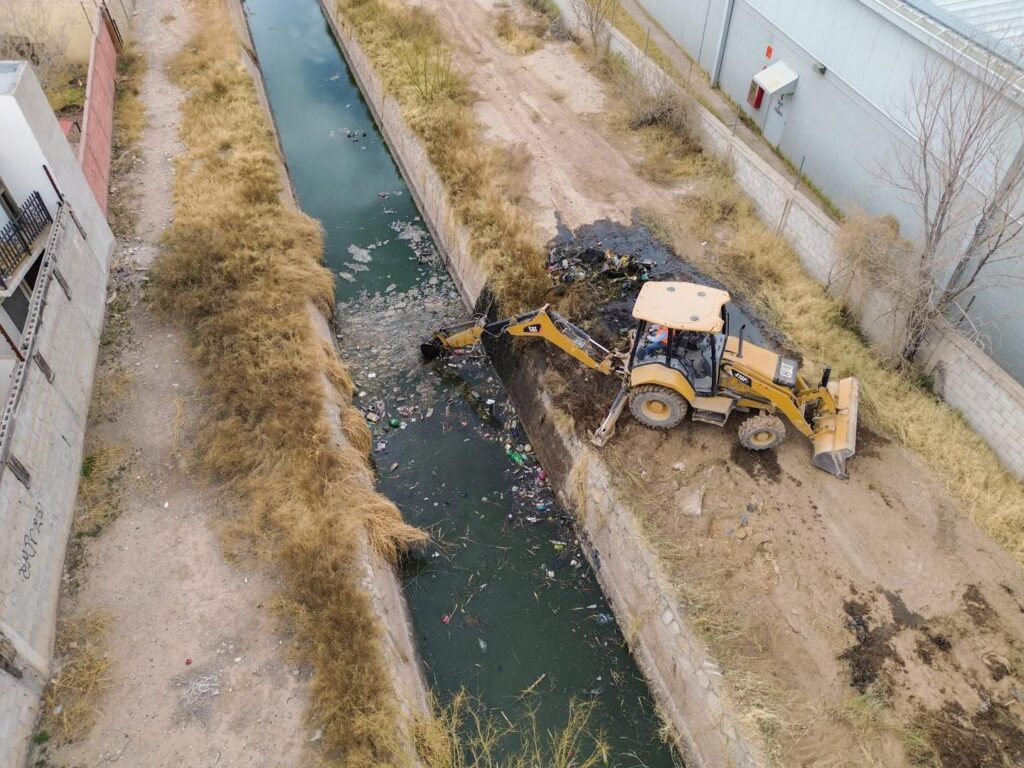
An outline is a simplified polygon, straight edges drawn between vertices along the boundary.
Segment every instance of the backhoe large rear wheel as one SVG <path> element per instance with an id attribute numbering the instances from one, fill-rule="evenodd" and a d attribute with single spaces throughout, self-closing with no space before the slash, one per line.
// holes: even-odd
<path id="1" fill-rule="evenodd" d="M 664 430 L 670 429 L 678 425 L 686 415 L 689 407 L 688 403 L 682 395 L 668 388 L 653 384 L 639 385 L 631 391 L 629 397 L 630 410 L 636 420 L 647 427 Z"/>
<path id="2" fill-rule="evenodd" d="M 742 422 L 738 431 L 739 440 L 742 446 L 751 450 L 761 451 L 775 448 L 785 440 L 785 426 L 783 422 L 778 416 L 763 413 L 749 418 Z"/>

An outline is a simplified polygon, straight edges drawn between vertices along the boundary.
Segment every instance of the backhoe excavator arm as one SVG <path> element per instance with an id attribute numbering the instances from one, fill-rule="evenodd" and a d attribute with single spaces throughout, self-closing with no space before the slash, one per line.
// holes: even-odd
<path id="1" fill-rule="evenodd" d="M 624 356 L 605 348 L 590 336 L 554 311 L 548 305 L 544 306 L 513 317 L 488 323 L 479 318 L 462 324 L 438 330 L 429 341 L 421 345 L 421 351 L 426 359 L 430 360 L 446 352 L 478 343 L 485 338 L 503 335 L 540 338 L 557 347 L 588 367 L 605 374 L 623 374 L 625 370 Z"/>

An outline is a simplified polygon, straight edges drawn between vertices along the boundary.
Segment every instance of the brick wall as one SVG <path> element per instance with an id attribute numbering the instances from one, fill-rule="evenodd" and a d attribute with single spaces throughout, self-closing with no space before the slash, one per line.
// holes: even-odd
<path id="1" fill-rule="evenodd" d="M 118 47 L 111 21 L 102 7 L 97 9 L 94 25 L 97 35 L 93 38 L 90 56 L 81 140 L 79 146 L 79 160 L 84 174 L 101 209 L 105 213 L 107 208 L 111 163 L 114 102 L 115 93 L 114 88 Z"/>

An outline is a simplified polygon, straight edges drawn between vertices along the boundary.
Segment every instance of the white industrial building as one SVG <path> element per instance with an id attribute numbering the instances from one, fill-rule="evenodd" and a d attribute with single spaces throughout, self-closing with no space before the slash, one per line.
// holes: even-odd
<path id="1" fill-rule="evenodd" d="M 913 137 L 903 113 L 915 76 L 928 61 L 940 56 L 975 74 L 981 66 L 1008 74 L 1014 98 L 1020 99 L 1024 73 L 1020 68 L 1024 38 L 1024 0 L 722 0 L 639 0 L 641 5 L 739 107 L 772 145 L 842 210 L 896 215 L 904 235 L 914 240 L 921 231 L 919 211 L 906 203 L 894 188 L 879 179 L 879 169 L 893 162 L 894 151 L 913 151 Z M 985 325 L 993 357 L 1021 382 L 1024 375 L 1024 284 L 983 291 L 976 296 L 970 309 Z M 1011 104 L 1020 117 L 1004 137 L 1003 158 L 1024 157 L 1024 111 L 1024 99 Z M 961 239 L 965 246 L 977 223 L 964 217 Z M 999 182 L 990 176 L 970 180 L 978 187 L 990 187 Z M 1024 278 L 1024 263 L 1011 266 Z M 1024 242 L 1014 246 L 1024 252 Z"/>

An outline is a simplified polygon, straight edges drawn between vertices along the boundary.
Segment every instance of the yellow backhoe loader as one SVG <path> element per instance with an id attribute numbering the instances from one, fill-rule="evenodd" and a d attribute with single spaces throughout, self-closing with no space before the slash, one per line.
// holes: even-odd
<path id="1" fill-rule="evenodd" d="M 738 426 L 740 444 L 758 452 L 780 445 L 786 433 L 783 417 L 813 442 L 813 464 L 839 478 L 846 478 L 846 460 L 855 454 L 859 384 L 853 377 L 831 382 L 828 367 L 817 385 L 809 385 L 799 371 L 799 362 L 744 341 L 744 325 L 737 336 L 730 335 L 727 308 L 731 296 L 725 291 L 686 282 L 648 282 L 642 287 L 632 313 L 639 325 L 630 334 L 629 353 L 610 351 L 547 306 L 489 324 L 483 318 L 437 331 L 420 349 L 428 360 L 446 352 L 477 343 L 486 337 L 506 335 L 544 339 L 594 370 L 624 379 L 608 414 L 591 439 L 599 447 L 609 440 L 627 401 L 634 418 L 647 427 L 664 430 L 677 426 L 691 410 L 693 420 L 723 426 L 733 412 L 750 413 Z"/>

